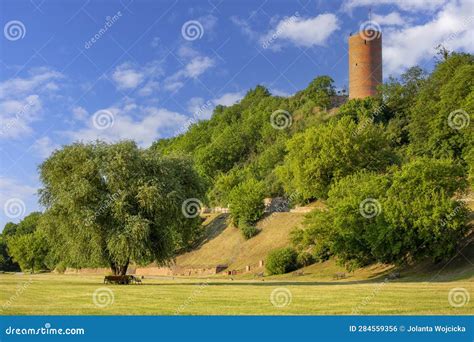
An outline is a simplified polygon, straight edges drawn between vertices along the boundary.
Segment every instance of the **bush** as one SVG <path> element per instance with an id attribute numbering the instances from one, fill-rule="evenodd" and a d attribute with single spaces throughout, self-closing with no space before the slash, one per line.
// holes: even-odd
<path id="1" fill-rule="evenodd" d="M 315 259 L 312 254 L 306 251 L 299 253 L 297 257 L 297 264 L 301 267 L 308 266 L 314 263 L 315 261 Z"/>
<path id="2" fill-rule="evenodd" d="M 332 219 L 329 212 L 316 210 L 306 215 L 304 223 L 304 229 L 298 228 L 291 233 L 291 242 L 298 252 L 300 260 L 297 262 L 300 264 L 304 264 L 302 258 L 310 258 L 301 256 L 305 251 L 311 255 L 312 262 L 322 262 L 328 260 L 331 255 L 331 249 L 333 238 Z"/>
<path id="3" fill-rule="evenodd" d="M 55 271 L 61 274 L 64 274 L 65 270 L 66 272 L 67 267 L 65 263 L 61 262 L 57 264 L 55 268 Z"/>
<path id="4" fill-rule="evenodd" d="M 251 225 L 248 224 L 244 222 L 240 222 L 239 224 L 239 228 L 241 231 L 245 239 L 249 239 L 253 237 L 259 233 L 259 231 L 255 226 Z"/>
<path id="5" fill-rule="evenodd" d="M 267 257 L 266 264 L 266 269 L 270 275 L 277 274 L 282 274 L 290 272 L 298 268 L 297 261 L 297 254 L 295 250 L 290 247 L 274 250 L 269 253 Z"/>
<path id="6" fill-rule="evenodd" d="M 232 190 L 229 196 L 231 214 L 234 225 L 241 227 L 246 227 L 247 233 L 252 230 L 246 226 L 252 225 L 263 216 L 264 210 L 264 205 L 263 201 L 264 195 L 264 183 L 253 179 L 249 179 L 236 187 Z"/>

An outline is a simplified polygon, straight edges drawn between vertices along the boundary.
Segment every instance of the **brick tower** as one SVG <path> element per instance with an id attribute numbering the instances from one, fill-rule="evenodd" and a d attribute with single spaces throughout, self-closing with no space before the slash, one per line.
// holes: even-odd
<path id="1" fill-rule="evenodd" d="M 365 30 L 349 37 L 349 98 L 363 98 L 375 95 L 377 86 L 382 83 L 382 36 L 381 32 L 373 30 Z"/>

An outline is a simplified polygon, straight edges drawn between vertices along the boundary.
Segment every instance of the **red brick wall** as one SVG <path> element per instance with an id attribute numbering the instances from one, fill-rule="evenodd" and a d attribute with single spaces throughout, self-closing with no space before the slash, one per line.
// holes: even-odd
<path id="1" fill-rule="evenodd" d="M 364 98 L 368 96 L 372 96 L 376 94 L 376 87 L 382 83 L 382 39 L 381 32 L 370 31 L 352 35 L 349 39 L 349 98 Z"/>

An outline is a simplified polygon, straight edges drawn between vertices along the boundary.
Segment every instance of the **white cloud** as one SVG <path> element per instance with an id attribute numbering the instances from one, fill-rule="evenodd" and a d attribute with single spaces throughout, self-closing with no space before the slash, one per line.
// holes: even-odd
<path id="1" fill-rule="evenodd" d="M 181 45 L 180 46 L 177 51 L 178 52 L 178 56 L 184 59 L 194 58 L 195 57 L 199 56 L 199 52 L 192 48 L 192 47 L 190 43 L 185 43 Z"/>
<path id="2" fill-rule="evenodd" d="M 111 77 L 114 82 L 117 89 L 120 90 L 132 90 L 142 85 L 144 86 L 138 90 L 138 94 L 142 96 L 148 96 L 158 89 L 158 83 L 156 80 L 163 75 L 163 70 L 160 61 L 154 60 L 142 66 L 133 65 L 131 62 L 126 62 L 116 67 L 114 71 L 112 72 Z"/>
<path id="3" fill-rule="evenodd" d="M 139 95 L 142 96 L 148 96 L 152 94 L 157 92 L 159 89 L 159 82 L 151 80 L 152 81 L 148 81 L 138 92 Z"/>
<path id="4" fill-rule="evenodd" d="M 211 118 L 214 108 L 218 105 L 226 106 L 230 106 L 238 102 L 244 97 L 244 93 L 240 92 L 231 92 L 223 94 L 219 97 L 205 101 L 202 97 L 194 97 L 189 100 L 187 104 L 187 111 L 191 114 L 184 123 L 175 130 L 172 135 L 176 135 L 183 134 L 189 127 L 189 126 L 198 122 L 201 120 L 205 120 Z"/>
<path id="5" fill-rule="evenodd" d="M 85 120 L 88 116 L 89 115 L 87 111 L 83 107 L 79 106 L 75 107 L 72 109 L 74 119 L 77 120 L 81 121 Z"/>
<path id="6" fill-rule="evenodd" d="M 95 126 L 93 121 L 94 115 L 91 115 L 85 122 L 85 127 L 72 131 L 63 132 L 66 136 L 75 141 L 83 141 L 88 142 L 97 140 L 97 139 L 109 142 L 116 142 L 121 140 L 130 139 L 135 140 L 140 146 L 147 147 L 155 140 L 170 134 L 183 125 L 187 119 L 185 115 L 162 108 L 150 106 L 141 106 L 132 102 L 113 107 L 102 109 L 93 114 L 103 111 L 106 111 L 112 114 L 113 124 L 103 129 L 99 129 Z"/>
<path id="7" fill-rule="evenodd" d="M 244 92 L 231 92 L 223 94 L 219 97 L 206 101 L 200 97 L 194 97 L 189 100 L 187 106 L 188 111 L 192 116 L 194 121 L 199 120 L 206 119 L 210 118 L 214 109 L 217 105 L 230 106 L 236 103 L 241 100 L 244 96 Z"/>
<path id="8" fill-rule="evenodd" d="M 112 79 L 114 80 L 116 85 L 118 89 L 122 90 L 133 89 L 137 87 L 144 80 L 145 76 L 142 72 L 135 69 L 128 63 L 123 64 L 118 66 L 115 70 L 112 75 Z"/>
<path id="9" fill-rule="evenodd" d="M 165 80 L 165 84 L 164 86 L 165 90 L 172 92 L 175 92 L 182 88 L 184 86 L 184 82 L 182 81 L 171 78 L 167 78 L 169 79 Z"/>
<path id="10" fill-rule="evenodd" d="M 210 68 L 214 66 L 215 64 L 214 60 L 206 56 L 198 56 L 193 58 L 180 70 L 174 74 L 165 79 L 164 83 L 164 88 L 169 91 L 176 91 L 183 87 L 186 79 L 191 78 L 196 79 Z"/>
<path id="11" fill-rule="evenodd" d="M 36 198 L 37 188 L 32 186 L 26 185 L 14 179 L 2 176 L 0 176 L 0 189 L 3 189 L 0 193 L 0 229 L 2 229 L 7 221 L 19 221 L 31 211 L 37 210 Z M 8 200 L 13 200 L 15 204 L 7 208 L 5 207 Z M 4 211 L 7 209 L 8 212 Z"/>
<path id="12" fill-rule="evenodd" d="M 282 90 L 276 89 L 270 89 L 270 93 L 273 95 L 283 97 L 289 97 L 293 95 L 293 94 L 287 92 Z"/>
<path id="13" fill-rule="evenodd" d="M 388 26 L 405 26 L 407 23 L 406 19 L 401 16 L 400 13 L 396 12 L 392 12 L 386 15 L 373 14 L 371 20 L 376 23 L 383 26 L 385 25 Z"/>
<path id="14" fill-rule="evenodd" d="M 325 13 L 312 18 L 303 18 L 296 14 L 296 15 L 280 20 L 275 27 L 260 38 L 260 42 L 264 48 L 268 46 L 274 50 L 278 50 L 282 47 L 279 43 L 283 41 L 289 42 L 297 46 L 306 47 L 325 45 L 326 41 L 332 33 L 339 29 L 339 22 L 335 14 Z"/>
<path id="15" fill-rule="evenodd" d="M 240 28 L 241 32 L 251 40 L 258 40 L 259 36 L 258 32 L 252 29 L 252 28 L 248 22 L 248 21 L 241 19 L 240 18 L 236 16 L 232 16 L 230 19 L 233 24 Z"/>
<path id="16" fill-rule="evenodd" d="M 15 99 L 0 101 L 0 138 L 17 138 L 32 133 L 31 123 L 38 120 L 42 108 L 42 104 L 38 95 L 29 95 L 22 99 Z"/>
<path id="17" fill-rule="evenodd" d="M 346 0 L 343 5 L 343 9 L 347 11 L 351 11 L 356 8 L 360 7 L 364 7 L 386 5 L 391 5 L 396 6 L 400 9 L 406 11 L 427 11 L 429 12 L 437 10 L 445 4 L 447 0 Z"/>
<path id="18" fill-rule="evenodd" d="M 8 79 L 0 83 L 0 138 L 15 138 L 24 137 L 32 132 L 31 124 L 39 119 L 42 112 L 43 102 L 41 97 L 52 96 L 60 89 L 56 82 L 64 77 L 61 73 L 55 71 L 48 68 L 38 68 L 30 69 L 28 77 L 16 77 Z"/>
<path id="19" fill-rule="evenodd" d="M 161 89 L 169 91 L 176 91 L 184 86 L 186 79 L 196 79 L 209 69 L 215 65 L 214 59 L 201 55 L 187 43 L 184 43 L 175 51 L 180 59 L 180 63 L 183 64 L 182 68 L 166 77 L 162 65 L 163 61 L 154 60 L 142 66 L 135 65 L 129 62 L 124 63 L 116 67 L 110 76 L 118 90 L 130 90 L 137 89 L 136 93 L 140 96 L 146 97 L 156 93 Z"/>
<path id="20" fill-rule="evenodd" d="M 208 57 L 197 57 L 193 59 L 186 65 L 185 69 L 184 74 L 185 77 L 196 78 L 202 74 L 208 69 L 213 66 L 214 66 L 214 60 Z"/>
<path id="21" fill-rule="evenodd" d="M 54 81 L 64 77 L 61 73 L 45 68 L 38 68 L 30 71 L 30 77 L 26 78 L 17 77 L 9 79 L 0 83 L 0 99 L 11 98 L 16 98 L 31 94 L 33 92 L 48 90 L 50 91 L 59 89 L 57 85 Z"/>
<path id="22" fill-rule="evenodd" d="M 201 23 L 204 29 L 207 34 L 211 33 L 214 29 L 217 23 L 218 18 L 215 16 L 211 14 L 209 14 L 198 18 L 197 20 Z"/>
<path id="23" fill-rule="evenodd" d="M 39 153 L 40 157 L 45 158 L 47 158 L 55 149 L 59 148 L 59 145 L 55 144 L 50 138 L 46 136 L 36 140 L 33 145 L 33 150 Z"/>
<path id="24" fill-rule="evenodd" d="M 435 49 L 440 43 L 451 50 L 473 52 L 474 48 L 472 33 L 474 29 L 474 7 L 471 0 L 463 0 L 458 2 L 452 2 L 443 7 L 432 20 L 422 24 L 404 28 L 385 30 L 383 38 L 383 50 L 384 74 L 397 74 L 403 72 L 404 69 L 424 62 L 432 59 L 436 52 Z"/>
<path id="25" fill-rule="evenodd" d="M 241 100 L 244 96 L 244 92 L 228 92 L 230 93 L 226 93 L 219 97 L 212 100 L 212 102 L 216 105 L 230 106 Z"/>

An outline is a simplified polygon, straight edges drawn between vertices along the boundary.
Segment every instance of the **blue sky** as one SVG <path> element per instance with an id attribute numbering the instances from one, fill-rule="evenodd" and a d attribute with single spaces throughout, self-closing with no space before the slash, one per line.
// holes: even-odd
<path id="1" fill-rule="evenodd" d="M 474 5 L 472 0 L 423 0 L 269 1 L 165 1 L 137 0 L 79 1 L 3 0 L 0 5 L 0 22 L 4 32 L 0 39 L 0 230 L 8 220 L 17 222 L 30 212 L 38 209 L 36 191 L 41 186 L 36 168 L 56 147 L 76 141 L 135 139 L 144 148 L 157 139 L 172 136 L 184 131 L 191 122 L 209 117 L 217 104 L 229 105 L 239 100 L 247 90 L 259 84 L 266 85 L 274 95 L 288 96 L 305 87 L 316 75 L 331 75 L 337 87 L 348 86 L 347 37 L 362 27 L 377 27 L 383 32 L 384 77 L 398 75 L 408 67 L 419 64 L 428 70 L 432 68 L 436 45 L 441 43 L 452 50 L 473 52 Z M 370 8 L 372 22 L 367 23 Z"/>

